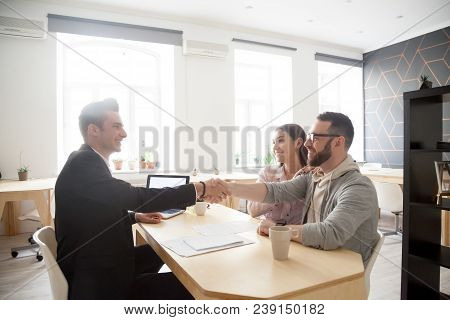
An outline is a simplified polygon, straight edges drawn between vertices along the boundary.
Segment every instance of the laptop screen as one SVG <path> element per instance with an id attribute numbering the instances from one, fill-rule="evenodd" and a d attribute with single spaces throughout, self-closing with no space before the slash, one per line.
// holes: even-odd
<path id="1" fill-rule="evenodd" d="M 185 176 L 165 175 L 148 175 L 147 184 L 147 188 L 158 188 L 171 187 L 171 188 L 190 183 L 189 182 L 189 176 Z"/>

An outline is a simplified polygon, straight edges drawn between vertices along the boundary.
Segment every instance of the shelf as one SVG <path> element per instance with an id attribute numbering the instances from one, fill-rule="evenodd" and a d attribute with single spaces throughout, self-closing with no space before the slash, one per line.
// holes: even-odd
<path id="1" fill-rule="evenodd" d="M 410 151 L 412 153 L 448 153 L 446 152 L 450 153 L 450 149 L 432 149 L 424 148 L 426 149 L 415 148 L 411 148 Z"/>
<path id="2" fill-rule="evenodd" d="M 441 246 L 441 232 L 442 225 L 441 210 L 450 211 L 450 203 L 443 203 L 439 207 L 434 199 L 437 191 L 434 162 L 447 157 L 450 152 L 450 146 L 443 141 L 443 125 L 435 125 L 442 122 L 443 114 L 443 103 L 450 101 L 450 86 L 439 87 L 403 93 L 404 107 L 404 133 L 405 145 L 404 154 L 405 164 L 404 189 L 405 195 L 404 214 L 404 223 L 402 248 L 403 252 L 402 267 L 402 282 L 401 299 L 444 299 L 449 297 L 440 293 L 440 267 L 450 268 L 450 247 Z"/>
<path id="3" fill-rule="evenodd" d="M 450 247 L 439 245 L 434 245 L 427 243 L 429 244 L 418 245 L 414 247 L 415 248 L 410 250 L 410 255 L 424 259 L 446 268 L 450 268 Z"/>
<path id="4" fill-rule="evenodd" d="M 435 203 L 416 202 L 415 202 L 410 202 L 410 205 L 413 206 L 417 207 L 432 208 L 442 210 L 450 211 L 450 208 L 436 205 Z"/>
<path id="5" fill-rule="evenodd" d="M 413 91 L 409 92 L 405 92 L 403 95 L 404 99 L 408 99 L 411 100 L 416 99 L 433 98 L 442 95 L 444 100 L 442 101 L 447 102 L 449 98 L 449 91 L 450 86 L 448 85 L 446 86 L 438 87 Z"/>

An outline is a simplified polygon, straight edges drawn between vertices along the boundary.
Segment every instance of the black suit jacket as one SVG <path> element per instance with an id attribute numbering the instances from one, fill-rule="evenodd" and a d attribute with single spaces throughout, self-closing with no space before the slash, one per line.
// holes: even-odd
<path id="1" fill-rule="evenodd" d="M 129 183 L 113 178 L 103 159 L 87 145 L 82 145 L 80 149 L 71 154 L 57 180 L 55 188 L 55 201 L 56 205 L 55 224 L 57 243 L 57 260 L 69 284 L 69 299 L 127 299 L 134 277 L 134 248 L 131 225 L 135 222 L 134 217 L 126 212 L 140 207 L 139 212 L 152 212 L 161 211 L 171 208 L 184 208 L 195 203 L 196 193 L 193 185 L 184 185 L 177 188 L 151 189 L 133 187 Z"/>

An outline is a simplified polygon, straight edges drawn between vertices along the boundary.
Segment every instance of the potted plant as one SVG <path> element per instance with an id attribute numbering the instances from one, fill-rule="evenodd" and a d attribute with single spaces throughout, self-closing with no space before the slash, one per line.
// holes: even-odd
<path id="1" fill-rule="evenodd" d="M 271 150 L 270 149 L 270 145 L 268 148 L 268 151 L 264 159 L 264 164 L 267 165 L 272 165 L 274 162 L 275 158 Z"/>
<path id="2" fill-rule="evenodd" d="M 240 154 L 236 153 L 235 156 L 235 165 L 238 166 L 239 166 L 240 160 Z"/>
<path id="3" fill-rule="evenodd" d="M 151 161 L 146 161 L 146 169 L 150 169 L 151 170 L 155 168 L 155 163 Z"/>
<path id="4" fill-rule="evenodd" d="M 146 157 L 142 156 L 140 158 L 140 168 L 142 169 L 146 169 L 146 163 L 145 158 Z"/>
<path id="5" fill-rule="evenodd" d="M 123 160 L 121 159 L 116 159 L 112 160 L 114 167 L 115 170 L 121 170 L 123 165 Z"/>
<path id="6" fill-rule="evenodd" d="M 24 181 L 28 180 L 28 171 L 29 171 L 27 166 L 23 166 L 17 169 L 17 170 L 19 178 L 19 181 Z"/>
<path id="7" fill-rule="evenodd" d="M 128 169 L 132 171 L 134 171 L 136 168 L 136 160 L 134 159 L 130 160 L 128 162 Z"/>
<path id="8" fill-rule="evenodd" d="M 429 77 L 426 75 L 422 75 L 420 78 L 421 83 L 422 83 L 420 87 L 420 89 L 425 89 L 432 88 L 432 83 L 433 82 L 429 81 Z"/>

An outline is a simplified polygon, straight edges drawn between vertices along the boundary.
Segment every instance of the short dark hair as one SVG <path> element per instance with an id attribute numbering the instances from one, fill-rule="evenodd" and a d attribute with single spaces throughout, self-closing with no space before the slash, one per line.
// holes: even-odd
<path id="1" fill-rule="evenodd" d="M 86 143 L 87 135 L 87 129 L 90 124 L 94 124 L 101 129 L 109 111 L 118 112 L 119 110 L 119 106 L 116 100 L 112 98 L 108 98 L 101 101 L 93 102 L 85 106 L 82 110 L 79 117 L 79 125 L 81 133 Z"/>
<path id="2" fill-rule="evenodd" d="M 345 139 L 345 145 L 347 150 L 349 149 L 352 143 L 354 136 L 354 128 L 352 123 L 348 116 L 345 115 L 345 114 L 333 112 L 325 112 L 318 115 L 317 119 L 321 121 L 332 122 L 328 133 L 333 134 L 342 135 Z"/>

